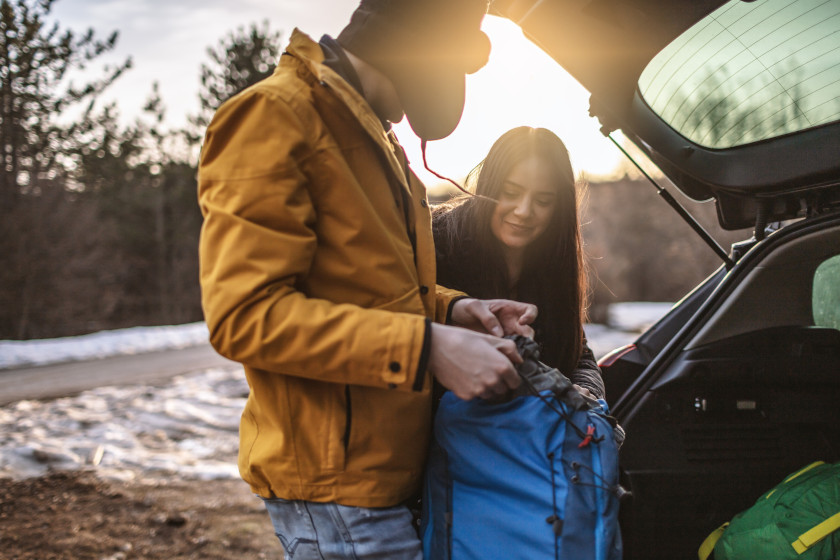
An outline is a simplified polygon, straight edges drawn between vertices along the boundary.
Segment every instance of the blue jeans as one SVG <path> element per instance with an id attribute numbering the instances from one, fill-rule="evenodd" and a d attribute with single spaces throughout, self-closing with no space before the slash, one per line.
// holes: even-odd
<path id="1" fill-rule="evenodd" d="M 412 516 L 408 508 L 401 506 L 382 508 L 364 508 L 303 501 L 291 501 L 277 498 L 263 499 L 273 524 L 275 533 L 283 546 L 286 560 L 422 560 L 422 545 L 412 524 Z"/>

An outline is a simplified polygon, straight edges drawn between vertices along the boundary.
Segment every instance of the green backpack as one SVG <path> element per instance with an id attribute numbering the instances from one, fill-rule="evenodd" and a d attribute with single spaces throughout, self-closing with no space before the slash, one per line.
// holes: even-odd
<path id="1" fill-rule="evenodd" d="M 840 463 L 828 464 L 820 461 L 813 463 L 789 476 L 781 483 L 758 499 L 753 506 L 737 515 L 714 532 L 703 542 L 698 553 L 699 560 L 706 560 L 713 550 L 715 560 L 830 560 L 840 558 Z"/>

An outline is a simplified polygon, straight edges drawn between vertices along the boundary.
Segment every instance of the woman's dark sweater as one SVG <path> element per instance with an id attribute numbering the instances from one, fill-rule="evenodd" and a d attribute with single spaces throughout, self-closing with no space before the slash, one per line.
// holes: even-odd
<path id="1" fill-rule="evenodd" d="M 498 298 L 511 299 L 510 294 L 499 293 L 495 294 L 480 293 L 474 288 L 475 279 L 484 273 L 469 251 L 472 242 L 467 239 L 458 239 L 454 242 L 445 230 L 445 225 L 439 218 L 432 221 L 435 239 L 437 266 L 437 283 L 448 288 L 459 290 L 476 297 L 484 299 L 493 299 Z M 588 346 L 584 337 L 581 354 L 576 367 L 571 373 L 563 372 L 574 383 L 589 390 L 595 398 L 605 398 L 605 388 L 602 375 L 592 351 Z M 551 341 L 541 340 L 541 333 L 546 330 L 540 326 L 545 318 L 538 316 L 534 326 L 536 332 L 535 339 L 545 348 Z M 531 302 L 539 308 L 539 302 Z M 556 368 L 556 364 L 547 364 Z"/>

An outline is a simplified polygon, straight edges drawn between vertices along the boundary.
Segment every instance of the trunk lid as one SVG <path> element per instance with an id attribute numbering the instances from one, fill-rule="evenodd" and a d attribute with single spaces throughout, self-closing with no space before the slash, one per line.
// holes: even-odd
<path id="1" fill-rule="evenodd" d="M 819 213 L 840 203 L 840 0 L 567 0 L 495 0 L 490 12 L 510 19 L 520 26 L 523 32 L 591 92 L 591 113 L 599 118 L 605 133 L 619 128 L 692 200 L 715 200 L 722 228 L 737 229 Z"/>

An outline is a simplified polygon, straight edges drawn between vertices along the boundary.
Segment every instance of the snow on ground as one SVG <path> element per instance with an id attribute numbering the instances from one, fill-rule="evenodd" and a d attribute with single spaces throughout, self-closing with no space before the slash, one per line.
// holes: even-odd
<path id="1" fill-rule="evenodd" d="M 155 480 L 176 477 L 208 480 L 237 477 L 236 462 L 239 418 L 249 392 L 240 366 L 233 365 L 175 377 L 168 382 L 152 385 L 102 387 L 74 396 L 47 401 L 27 400 L 0 406 L 0 477 L 25 478 L 41 475 L 52 470 L 92 469 L 103 478 L 126 480 Z M 0 369 L 90 359 L 184 347 L 207 343 L 207 328 L 202 322 L 189 325 L 124 329 L 71 338 L 20 342 L 0 341 Z M 666 312 L 671 304 L 622 304 L 608 314 L 616 326 L 592 324 L 585 326 L 589 343 L 597 357 L 636 339 L 639 333 Z"/>
<path id="2" fill-rule="evenodd" d="M 0 408 L 0 477 L 24 478 L 42 475 L 51 470 L 93 469 L 103 478 L 126 480 L 180 478 L 211 479 L 236 477 L 236 455 L 239 419 L 248 391 L 244 376 L 237 366 L 176 377 L 169 383 L 153 386 L 138 386 L 101 387 L 75 396 L 48 401 L 24 400 Z"/>
<path id="3" fill-rule="evenodd" d="M 642 332 L 648 329 L 670 310 L 674 304 L 670 303 L 648 302 L 627 302 L 623 303 L 610 305 L 607 310 L 607 323 L 611 328 L 627 332 Z"/>
<path id="4" fill-rule="evenodd" d="M 135 354 L 153 351 L 183 348 L 206 343 L 208 339 L 208 330 L 204 322 L 173 326 L 137 327 L 99 332 L 86 335 L 53 339 L 22 341 L 0 341 L 0 369 L 48 364 L 92 359 L 118 355 Z"/>

